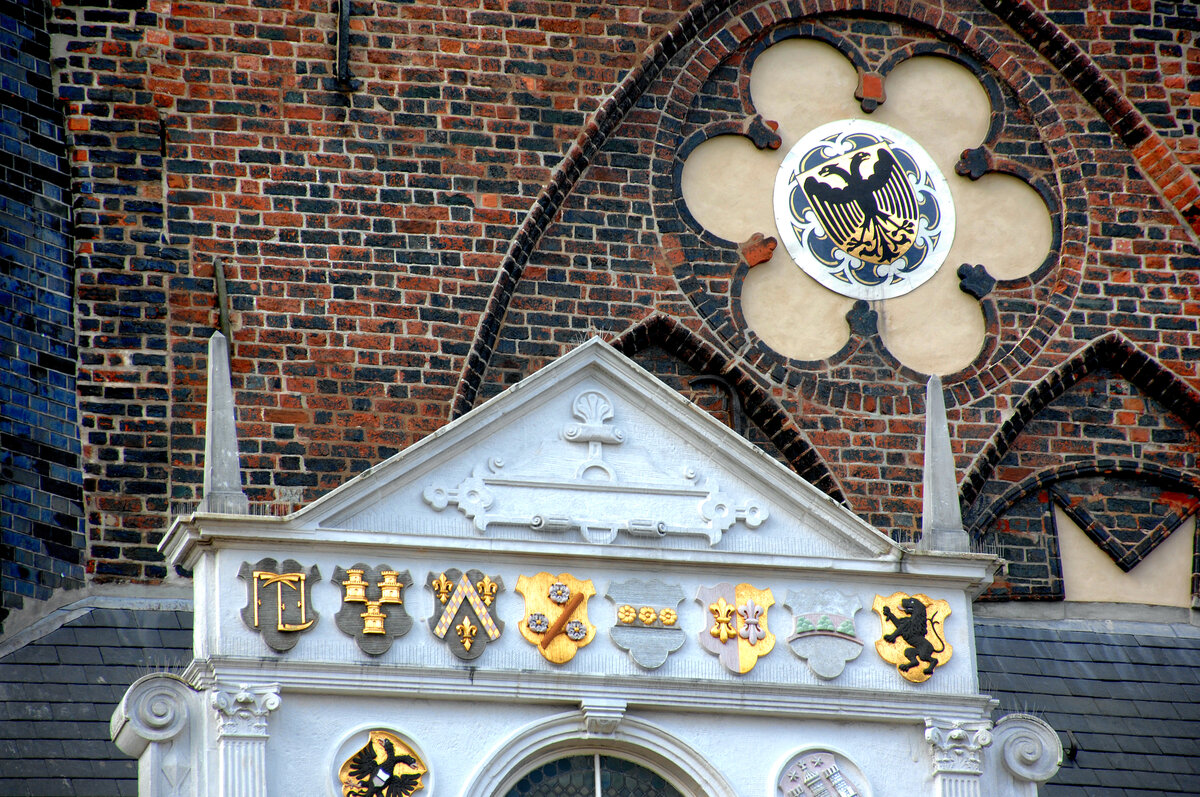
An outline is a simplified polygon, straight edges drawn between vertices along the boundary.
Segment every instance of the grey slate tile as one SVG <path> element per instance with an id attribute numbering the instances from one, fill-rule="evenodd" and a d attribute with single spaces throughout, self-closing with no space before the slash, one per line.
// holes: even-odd
<path id="1" fill-rule="evenodd" d="M 1199 795 L 1200 785 L 1193 780 L 1200 776 L 1200 692 L 1193 687 L 1200 674 L 1200 648 L 1192 628 L 1155 626 L 1156 633 L 1115 633 L 1102 622 L 1064 621 L 1060 626 L 1029 627 L 992 618 L 979 622 L 980 677 L 1001 705 L 1001 713 L 1032 707 L 1061 733 L 1072 730 L 1081 748 L 1074 763 L 1068 762 L 1040 794 L 1065 797 Z M 1041 672 L 1012 677 L 1010 664 L 1033 651 Z"/>

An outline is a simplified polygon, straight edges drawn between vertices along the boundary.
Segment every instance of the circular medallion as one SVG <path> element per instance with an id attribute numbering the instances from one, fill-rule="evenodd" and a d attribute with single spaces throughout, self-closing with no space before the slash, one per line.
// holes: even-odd
<path id="1" fill-rule="evenodd" d="M 931 278 L 944 261 L 953 243 L 955 220 L 952 198 L 945 179 L 929 155 L 912 138 L 886 125 L 852 118 L 823 125 L 807 133 L 787 154 L 777 174 L 774 191 L 774 208 L 778 232 L 793 260 L 820 284 L 840 294 L 857 299 L 880 300 L 907 294 Z"/>

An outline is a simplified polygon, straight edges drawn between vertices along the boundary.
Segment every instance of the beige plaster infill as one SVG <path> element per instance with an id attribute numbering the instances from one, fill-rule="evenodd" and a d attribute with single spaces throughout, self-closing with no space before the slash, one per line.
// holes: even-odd
<path id="1" fill-rule="evenodd" d="M 1173 532 L 1141 562 L 1128 572 L 1122 571 L 1103 550 L 1092 541 L 1061 509 L 1055 507 L 1065 600 L 1079 602 L 1131 603 L 1181 607 L 1191 607 L 1192 550 L 1196 528 L 1195 519 L 1189 519 Z"/>
<path id="2" fill-rule="evenodd" d="M 899 65 L 886 79 L 887 101 L 869 116 L 853 97 L 858 79 L 853 64 L 832 46 L 815 40 L 790 39 L 770 47 L 757 58 L 751 76 L 751 95 L 763 118 L 779 122 L 780 150 L 758 150 L 743 136 L 719 136 L 701 144 L 687 157 L 682 176 L 682 193 L 691 213 L 703 227 L 721 238 L 741 243 L 757 232 L 778 237 L 772 203 L 775 175 L 787 151 L 810 129 L 838 119 L 864 118 L 887 124 L 912 136 L 934 159 L 951 188 L 957 220 L 954 245 L 937 275 L 912 293 L 872 305 L 879 314 L 879 331 L 890 352 L 907 366 L 923 373 L 950 374 L 969 365 L 985 345 L 985 322 L 977 301 L 958 290 L 957 266 L 981 263 L 997 279 L 1012 279 L 1033 273 L 1043 262 L 1052 242 L 1052 221 L 1040 195 L 1020 179 L 994 173 L 974 182 L 954 174 L 954 168 L 963 150 L 980 145 L 986 136 L 992 113 L 987 93 L 972 72 L 951 60 L 934 56 L 916 57 Z M 848 342 L 850 332 L 845 316 L 854 302 L 819 285 L 796 265 L 781 244 L 771 260 L 750 270 L 742 287 L 742 311 L 749 327 L 772 349 L 793 359 L 818 360 L 832 356 Z"/>

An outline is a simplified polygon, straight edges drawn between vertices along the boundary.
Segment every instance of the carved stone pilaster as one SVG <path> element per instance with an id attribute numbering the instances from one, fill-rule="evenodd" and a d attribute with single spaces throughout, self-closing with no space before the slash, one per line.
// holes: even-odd
<path id="1" fill-rule="evenodd" d="M 235 688 L 218 687 L 212 692 L 211 703 L 216 712 L 219 774 L 222 797 L 266 797 L 266 742 L 269 735 L 268 724 L 269 713 L 280 706 L 279 684 L 255 685 L 240 684 Z"/>
<path id="2" fill-rule="evenodd" d="M 992 743 L 991 723 L 987 721 L 953 721 L 927 717 L 925 737 L 930 745 L 933 763 L 934 797 L 981 797 L 980 775 L 983 771 L 983 748 Z"/>
<path id="3" fill-rule="evenodd" d="M 191 686 L 177 676 L 166 673 L 153 673 L 137 680 L 129 687 L 110 720 L 110 734 L 117 747 L 127 754 L 138 758 L 139 792 L 143 797 L 193 797 L 201 793 L 196 755 L 192 745 L 193 727 L 200 704 L 199 695 Z"/>

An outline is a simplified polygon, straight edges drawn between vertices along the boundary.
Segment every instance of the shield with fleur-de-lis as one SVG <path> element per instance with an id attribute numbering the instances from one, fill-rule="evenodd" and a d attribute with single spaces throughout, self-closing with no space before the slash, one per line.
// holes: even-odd
<path id="1" fill-rule="evenodd" d="M 500 576 L 491 577 L 476 569 L 469 570 L 464 573 L 452 567 L 443 571 L 430 573 L 426 582 L 442 611 L 430 618 L 429 623 L 435 637 L 445 641 L 453 654 L 462 660 L 473 660 L 481 656 L 488 642 L 499 639 L 505 623 L 492 617 L 491 611 L 497 595 L 504 590 Z"/>
<path id="2" fill-rule="evenodd" d="M 735 586 L 725 582 L 714 586 L 699 588 L 696 599 L 707 612 L 705 628 L 697 638 L 704 649 L 717 656 L 722 665 L 732 673 L 741 674 L 749 672 L 761 657 L 770 653 L 774 646 L 775 636 L 769 631 L 767 613 L 775 602 L 771 589 L 759 589 L 744 583 Z"/>
<path id="3" fill-rule="evenodd" d="M 542 656 L 552 663 L 563 664 L 572 659 L 580 648 L 590 643 L 597 631 L 587 618 L 587 600 L 596 594 L 592 581 L 577 579 L 568 573 L 554 574 L 542 572 L 531 577 L 522 575 L 518 580 L 516 591 L 525 597 L 525 616 L 519 626 L 522 636 L 535 647 Z"/>

